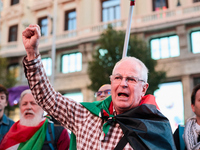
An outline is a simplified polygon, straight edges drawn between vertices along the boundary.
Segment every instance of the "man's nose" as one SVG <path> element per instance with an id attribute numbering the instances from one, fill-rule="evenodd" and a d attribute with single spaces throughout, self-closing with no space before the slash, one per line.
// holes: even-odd
<path id="1" fill-rule="evenodd" d="M 123 77 L 120 84 L 122 86 L 126 86 L 124 87 L 128 86 L 127 81 L 128 80 L 124 77 Z"/>
<path id="2" fill-rule="evenodd" d="M 27 109 L 31 109 L 32 107 L 32 106 L 29 102 L 27 105 Z"/>
<path id="3" fill-rule="evenodd" d="M 103 97 L 105 96 L 105 92 L 102 92 L 100 96 Z"/>

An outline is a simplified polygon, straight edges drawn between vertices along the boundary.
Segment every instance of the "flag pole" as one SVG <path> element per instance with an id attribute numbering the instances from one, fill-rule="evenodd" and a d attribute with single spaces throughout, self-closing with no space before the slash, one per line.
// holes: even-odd
<path id="1" fill-rule="evenodd" d="M 135 5 L 135 0 L 131 0 L 130 5 L 129 16 L 127 26 L 125 39 L 123 51 L 122 58 L 125 57 L 126 57 L 127 53 L 129 39 L 131 26 L 132 17 L 134 5 Z"/>
<path id="2" fill-rule="evenodd" d="M 55 62 L 56 48 L 56 30 L 57 16 L 57 0 L 54 0 L 54 4 L 53 5 L 54 9 L 53 24 L 53 28 L 52 43 L 51 57 L 52 59 L 52 69 L 51 80 L 51 84 L 54 85 L 55 71 Z"/>

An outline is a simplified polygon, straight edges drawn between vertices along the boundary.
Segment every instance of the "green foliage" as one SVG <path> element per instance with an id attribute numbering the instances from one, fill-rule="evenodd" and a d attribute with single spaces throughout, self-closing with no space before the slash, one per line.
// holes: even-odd
<path id="1" fill-rule="evenodd" d="M 16 78 L 15 77 L 15 72 L 9 71 L 8 68 L 8 63 L 6 58 L 1 58 L 0 56 L 0 71 L 1 69 L 0 78 L 0 83 L 6 87 L 7 88 L 13 87 L 17 82 Z"/>
<path id="2" fill-rule="evenodd" d="M 108 26 L 107 30 L 106 30 L 101 34 L 100 39 L 96 42 L 100 45 L 99 46 L 95 51 L 93 54 L 93 59 L 90 63 L 89 61 L 88 73 L 91 81 L 91 85 L 88 88 L 94 91 L 97 91 L 101 85 L 108 83 L 110 83 L 109 77 L 112 73 L 112 70 L 115 64 L 122 58 L 123 48 L 124 44 L 125 32 L 121 31 L 117 31 L 112 28 L 112 26 Z M 148 78 L 149 87 L 147 93 L 148 94 L 153 94 L 153 93 L 157 88 L 158 90 L 158 84 L 162 82 L 163 82 L 166 77 L 166 73 L 162 71 L 155 71 L 155 67 L 157 63 L 157 61 L 152 59 L 151 57 L 150 50 L 145 42 L 141 40 L 134 36 L 130 36 L 129 44 L 128 49 L 127 56 L 133 56 L 141 60 L 146 65 L 149 70 L 149 80 Z"/>
<path id="3" fill-rule="evenodd" d="M 11 71 L 8 70 L 8 62 L 6 58 L 4 58 L 0 57 L 0 71 L 1 69 L 0 78 L 0 84 L 1 84 L 7 88 L 11 88 L 12 87 L 17 83 L 17 79 L 15 77 L 15 72 Z M 8 105 L 5 109 L 6 116 L 7 115 L 9 116 L 10 111 L 14 110 L 14 109 L 19 106 L 15 106 L 11 107 L 8 103 Z"/>

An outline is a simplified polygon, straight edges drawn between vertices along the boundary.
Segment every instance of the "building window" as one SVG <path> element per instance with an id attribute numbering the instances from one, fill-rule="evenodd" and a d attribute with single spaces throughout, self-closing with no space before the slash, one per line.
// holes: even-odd
<path id="1" fill-rule="evenodd" d="M 153 0 L 153 11 L 166 10 L 168 7 L 168 0 Z"/>
<path id="2" fill-rule="evenodd" d="M 52 72 L 52 59 L 49 57 L 45 57 L 47 58 L 42 58 L 42 61 L 45 71 L 47 75 L 47 76 L 51 76 Z"/>
<path id="3" fill-rule="evenodd" d="M 192 53 L 200 53 L 200 39 L 199 41 L 200 37 L 200 31 L 193 31 L 195 32 L 191 32 L 191 39 Z"/>
<path id="4" fill-rule="evenodd" d="M 200 0 L 193 0 L 194 4 L 196 2 L 200 2 Z"/>
<path id="5" fill-rule="evenodd" d="M 73 11 L 69 11 L 65 12 L 65 21 L 64 30 L 75 30 L 76 28 L 76 12 L 74 9 Z"/>
<path id="6" fill-rule="evenodd" d="M 9 29 L 9 37 L 8 41 L 11 42 L 13 41 L 17 41 L 18 25 L 14 25 L 15 26 L 11 26 Z"/>
<path id="7" fill-rule="evenodd" d="M 66 54 L 62 55 L 61 60 L 62 61 L 61 64 L 61 72 L 64 73 L 77 72 L 82 70 L 82 54 L 79 52 L 77 53 Z"/>
<path id="8" fill-rule="evenodd" d="M 159 59 L 167 58 L 172 57 L 176 57 L 180 55 L 179 41 L 179 37 L 176 35 L 171 36 L 165 37 L 153 39 L 150 41 L 151 53 L 151 57 L 156 60 Z"/>
<path id="9" fill-rule="evenodd" d="M 48 21 L 47 17 L 42 17 L 44 18 L 39 18 L 38 21 L 38 25 L 40 26 L 41 32 L 41 36 L 48 36 Z"/>
<path id="10" fill-rule="evenodd" d="M 69 93 L 63 94 L 65 97 L 73 99 L 75 101 L 81 103 L 79 102 L 83 102 L 83 94 L 80 92 L 75 92 L 73 93 Z"/>
<path id="11" fill-rule="evenodd" d="M 200 77 L 196 77 L 192 79 L 194 80 L 193 81 L 194 87 L 199 84 L 200 84 Z"/>
<path id="12" fill-rule="evenodd" d="M 159 85 L 159 89 L 154 92 L 154 95 L 156 99 L 156 102 L 162 113 L 164 115 L 169 119 L 172 129 L 173 133 L 180 123 L 182 126 L 184 123 L 184 106 L 183 95 L 183 91 L 182 82 L 178 81 L 176 82 L 172 82 L 164 83 Z"/>
<path id="13" fill-rule="evenodd" d="M 19 0 L 11 0 L 11 5 L 14 5 L 19 3 Z"/>
<path id="14" fill-rule="evenodd" d="M 9 72 L 13 73 L 15 78 L 18 80 L 19 80 L 20 74 L 20 68 L 19 64 L 13 64 L 8 67 Z"/>
<path id="15" fill-rule="evenodd" d="M 102 22 L 106 22 L 114 20 L 120 19 L 120 0 L 103 0 L 102 3 Z"/>

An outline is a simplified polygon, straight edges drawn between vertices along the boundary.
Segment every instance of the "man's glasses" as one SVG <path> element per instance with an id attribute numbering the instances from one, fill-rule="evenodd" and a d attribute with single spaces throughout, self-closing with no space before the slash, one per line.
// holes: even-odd
<path id="1" fill-rule="evenodd" d="M 110 95 L 111 94 L 111 90 L 109 88 L 108 90 L 95 92 L 95 97 L 101 96 L 103 92 L 104 94 L 105 95 Z"/>
<path id="2" fill-rule="evenodd" d="M 125 81 L 129 84 L 137 84 L 139 82 L 144 82 L 145 84 L 145 81 L 141 79 L 137 78 L 139 77 L 130 76 L 124 77 L 120 75 L 121 74 L 116 74 L 118 75 L 111 75 L 110 78 L 111 82 L 115 83 L 116 84 L 120 84 L 123 79 L 124 78 L 125 78 Z"/>

